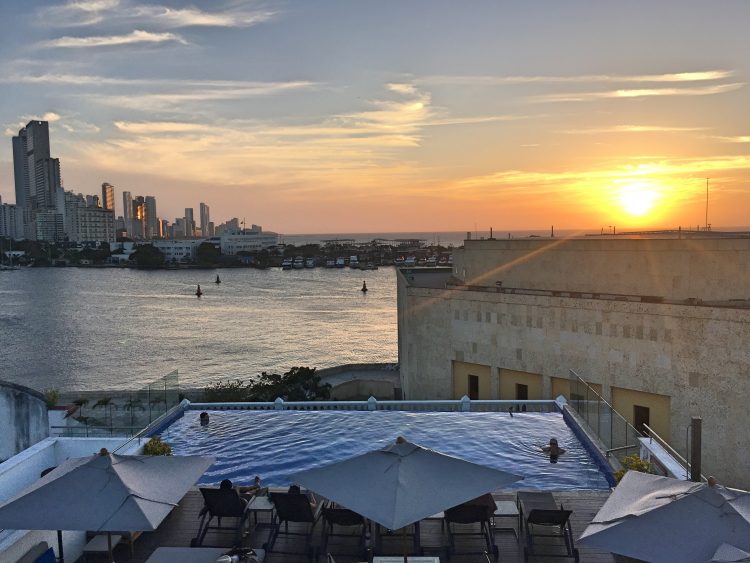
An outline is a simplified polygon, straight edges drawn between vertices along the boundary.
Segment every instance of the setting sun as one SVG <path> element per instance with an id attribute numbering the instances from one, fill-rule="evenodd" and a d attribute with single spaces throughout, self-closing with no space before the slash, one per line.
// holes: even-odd
<path id="1" fill-rule="evenodd" d="M 621 186 L 618 196 L 619 203 L 623 211 L 629 215 L 635 217 L 642 217 L 650 213 L 660 198 L 660 194 L 655 187 L 648 183 L 644 182 L 639 182 Z"/>

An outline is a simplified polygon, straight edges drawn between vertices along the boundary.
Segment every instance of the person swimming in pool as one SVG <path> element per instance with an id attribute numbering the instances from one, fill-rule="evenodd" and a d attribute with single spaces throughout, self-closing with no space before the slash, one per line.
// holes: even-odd
<path id="1" fill-rule="evenodd" d="M 541 447 L 542 452 L 550 454 L 550 463 L 556 463 L 560 455 L 564 454 L 566 450 L 560 447 L 556 438 L 550 438 L 549 445 Z"/>

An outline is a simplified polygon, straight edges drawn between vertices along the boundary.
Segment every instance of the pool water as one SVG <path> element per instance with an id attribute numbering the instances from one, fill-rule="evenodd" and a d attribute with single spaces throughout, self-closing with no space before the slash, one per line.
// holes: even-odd
<path id="1" fill-rule="evenodd" d="M 209 411 L 210 423 L 201 427 L 198 410 L 187 410 L 184 416 L 173 423 L 160 436 L 172 446 L 175 455 L 199 454 L 216 456 L 217 461 L 200 479 L 199 484 L 217 484 L 224 479 L 231 479 L 236 485 L 251 484 L 255 475 L 260 475 L 265 486 L 284 486 L 290 483 L 289 474 L 338 461 L 382 447 L 400 435 L 415 443 L 450 455 L 525 476 L 511 487 L 551 490 L 604 490 L 609 488 L 606 478 L 559 413 L 519 413 L 512 417 L 507 413 L 486 412 L 482 413 L 373 411 Z M 539 449 L 553 436 L 566 451 L 555 464 Z"/>

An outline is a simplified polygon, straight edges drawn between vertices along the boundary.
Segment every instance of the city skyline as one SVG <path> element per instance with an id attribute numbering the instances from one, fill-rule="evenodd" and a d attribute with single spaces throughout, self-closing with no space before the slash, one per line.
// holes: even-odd
<path id="1" fill-rule="evenodd" d="M 750 118 L 747 114 L 750 53 L 743 34 L 750 7 L 739 1 L 600 4 L 570 1 L 532 4 L 478 3 L 468 9 L 449 3 L 421 2 L 372 4 L 232 1 L 184 3 L 129 0 L 80 0 L 68 2 L 36 1 L 0 6 L 4 42 L 0 44 L 0 120 L 7 139 L 0 153 L 0 196 L 5 203 L 14 201 L 11 137 L 32 118 L 50 121 L 51 152 L 62 161 L 65 190 L 97 194 L 105 181 L 122 191 L 155 196 L 161 217 L 181 217 L 186 202 L 208 202 L 213 217 L 245 216 L 283 233 L 509 230 L 530 228 L 595 229 L 602 227 L 703 227 L 706 220 L 706 178 L 711 178 L 707 222 L 715 226 L 747 226 L 744 210 L 750 202 Z"/>

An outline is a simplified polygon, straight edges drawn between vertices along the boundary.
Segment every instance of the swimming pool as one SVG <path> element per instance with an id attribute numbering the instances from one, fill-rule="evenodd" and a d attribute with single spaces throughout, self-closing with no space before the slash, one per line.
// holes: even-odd
<path id="1" fill-rule="evenodd" d="M 471 461 L 525 476 L 512 487 L 551 490 L 604 490 L 610 487 L 605 476 L 559 413 L 519 413 L 512 417 L 506 413 L 490 412 L 322 411 L 209 411 L 210 423 L 201 427 L 198 410 L 186 410 L 184 414 L 161 433 L 161 437 L 172 446 L 175 455 L 201 454 L 217 456 L 217 462 L 201 477 L 200 484 L 217 484 L 226 477 L 236 484 L 251 484 L 255 475 L 260 475 L 265 486 L 284 486 L 289 484 L 289 474 L 345 459 L 384 446 L 400 435 L 417 444 Z M 541 452 L 539 446 L 548 443 L 550 437 L 556 437 L 566 452 L 556 463 L 550 463 L 549 457 Z"/>

